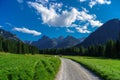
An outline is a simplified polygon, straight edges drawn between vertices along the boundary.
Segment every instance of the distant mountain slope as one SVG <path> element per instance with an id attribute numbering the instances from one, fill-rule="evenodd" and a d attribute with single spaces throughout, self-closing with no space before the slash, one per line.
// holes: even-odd
<path id="1" fill-rule="evenodd" d="M 37 41 L 32 42 L 31 44 L 39 48 L 39 49 L 52 48 L 56 46 L 57 44 L 56 40 L 52 39 L 47 36 L 43 36 L 42 38 Z"/>
<path id="2" fill-rule="evenodd" d="M 29 53 L 33 54 L 37 53 L 38 54 L 39 53 L 39 49 L 34 46 L 23 43 L 23 41 L 18 38 L 13 34 L 10 32 L 6 31 L 2 29 L 0 29 L 0 52 L 7 52 L 19 54 L 24 54 Z"/>
<path id="3" fill-rule="evenodd" d="M 66 36 L 68 37 L 64 38 L 62 42 L 58 43 L 59 44 L 55 47 L 58 48 L 66 48 L 74 46 L 78 44 L 79 42 L 80 44 L 80 40 L 76 38 L 75 38 L 72 36 Z"/>
<path id="4" fill-rule="evenodd" d="M 6 39 L 18 41 L 22 41 L 17 37 L 15 37 L 17 36 L 9 32 L 2 29 L 0 29 L 0 36 L 1 36 Z"/>
<path id="5" fill-rule="evenodd" d="M 64 38 L 65 37 L 61 36 L 57 38 L 50 38 L 47 36 L 43 36 L 42 38 L 37 41 L 29 42 L 31 41 L 24 41 L 28 44 L 31 44 L 39 48 L 39 49 L 43 49 L 50 48 L 48 49 L 55 48 L 65 48 L 74 46 L 82 41 L 83 41 L 84 38 L 78 39 L 72 36 L 68 36 Z"/>
<path id="6" fill-rule="evenodd" d="M 108 41 L 109 40 L 117 40 L 119 38 L 120 32 L 120 20 L 118 19 L 114 19 L 110 20 L 104 24 L 94 32 L 89 35 L 81 44 L 77 45 L 78 46 L 82 45 L 86 47 L 92 45 L 98 44 L 102 44 Z"/>

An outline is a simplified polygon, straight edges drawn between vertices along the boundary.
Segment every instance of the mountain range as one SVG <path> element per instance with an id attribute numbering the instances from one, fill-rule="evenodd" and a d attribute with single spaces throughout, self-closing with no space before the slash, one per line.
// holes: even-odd
<path id="1" fill-rule="evenodd" d="M 29 41 L 25 41 L 25 43 L 33 45 L 39 48 L 40 49 L 45 49 L 58 48 L 66 48 L 74 46 L 78 44 L 84 40 L 86 38 L 82 38 L 78 39 L 72 36 L 68 36 L 64 38 L 65 37 L 61 36 L 57 38 L 48 38 L 50 37 L 43 35 L 45 36 L 41 37 L 38 41 L 32 41 L 34 42 Z"/>
<path id="2" fill-rule="evenodd" d="M 6 39 L 18 41 L 22 41 L 21 42 L 23 41 L 21 40 L 14 34 L 13 34 L 10 32 L 3 29 L 0 29 L 0 36 Z"/>
<path id="3" fill-rule="evenodd" d="M 66 48 L 74 46 L 83 41 L 85 38 L 78 38 L 78 39 L 72 36 L 68 36 L 66 37 L 60 36 L 57 38 L 51 38 L 47 36 L 45 36 L 45 35 L 41 37 L 38 41 L 23 41 L 18 38 L 15 34 L 13 34 L 10 32 L 3 29 L 0 29 L 0 36 L 6 39 L 17 41 L 23 42 L 34 46 L 40 49 L 44 49 L 59 48 Z"/>
<path id="4" fill-rule="evenodd" d="M 88 36 L 83 42 L 77 45 L 77 47 L 81 46 L 81 45 L 85 47 L 91 46 L 92 45 L 103 44 L 107 42 L 109 40 L 118 40 L 119 37 L 120 39 L 120 20 L 118 19 L 113 19 L 111 20 L 110 20 L 105 23 L 95 31 Z"/>
<path id="5" fill-rule="evenodd" d="M 45 36 L 45 35 L 40 38 L 39 40 L 35 41 L 24 41 L 24 44 L 25 43 L 30 44 L 39 48 L 40 49 L 45 49 L 60 48 L 66 48 L 74 46 L 79 47 L 82 45 L 82 46 L 87 47 L 92 45 L 103 44 L 107 42 L 109 40 L 118 40 L 120 37 L 120 20 L 118 19 L 114 19 L 110 20 L 105 23 L 100 27 L 92 33 L 86 38 L 81 38 L 79 39 L 72 36 L 69 36 L 65 37 L 61 36 L 57 38 L 51 38 L 47 36 Z M 2 36 L 2 37 L 10 40 L 21 41 L 23 42 L 23 41 L 21 40 L 15 35 L 10 32 L 4 30 L 0 28 L 0 36 Z"/>

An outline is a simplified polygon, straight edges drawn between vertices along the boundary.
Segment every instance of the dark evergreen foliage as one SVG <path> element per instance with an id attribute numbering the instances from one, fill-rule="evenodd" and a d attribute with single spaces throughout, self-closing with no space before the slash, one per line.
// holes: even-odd
<path id="1" fill-rule="evenodd" d="M 82 46 L 78 47 L 80 48 L 76 47 L 67 48 L 53 49 L 47 49 L 41 50 L 41 53 L 45 54 L 49 54 L 53 55 L 51 54 L 58 55 L 73 55 L 88 56 L 102 57 L 113 58 L 120 58 L 120 41 L 119 40 L 115 41 L 114 40 L 110 40 L 108 41 L 107 42 L 107 43 L 103 45 L 103 44 L 88 46 L 90 47 L 85 48 Z"/>
<path id="2" fill-rule="evenodd" d="M 33 54 L 37 53 L 38 54 L 39 53 L 39 49 L 33 46 L 26 44 L 22 43 L 24 42 L 19 41 L 11 40 L 4 38 L 0 36 L 0 51 L 3 52 L 7 52 L 19 54 L 24 54 L 29 53 Z"/>

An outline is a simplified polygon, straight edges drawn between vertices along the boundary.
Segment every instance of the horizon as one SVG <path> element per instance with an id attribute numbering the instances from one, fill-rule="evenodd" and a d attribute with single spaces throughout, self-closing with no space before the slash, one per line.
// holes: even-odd
<path id="1" fill-rule="evenodd" d="M 72 0 L 66 1 L 68 0 L 17 0 L 7 1 L 1 0 L 0 3 L 0 28 L 1 28 L 10 32 L 14 34 L 24 41 L 27 40 L 31 41 L 35 41 L 39 39 L 43 36 L 45 35 L 50 37 L 51 38 L 57 38 L 60 36 L 66 37 L 67 35 L 73 36 L 76 38 L 81 38 L 86 37 L 98 28 L 104 23 L 107 21 L 115 18 L 120 19 L 120 13 L 119 9 L 120 9 L 119 1 L 111 0 L 90 0 L 92 1 L 86 0 L 76 0 L 73 2 Z"/>

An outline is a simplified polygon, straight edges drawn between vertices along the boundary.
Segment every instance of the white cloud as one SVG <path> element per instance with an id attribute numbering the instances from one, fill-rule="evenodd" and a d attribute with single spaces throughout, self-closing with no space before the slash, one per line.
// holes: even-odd
<path id="1" fill-rule="evenodd" d="M 96 19 L 96 15 L 94 14 L 89 14 L 85 11 L 83 11 L 79 12 L 79 15 L 77 16 L 79 20 L 84 21 L 94 19 Z"/>
<path id="2" fill-rule="evenodd" d="M 89 4 L 89 5 L 91 8 L 98 3 L 95 1 L 91 1 Z"/>
<path id="3" fill-rule="evenodd" d="M 51 7 L 49 8 L 52 8 L 56 10 L 57 11 L 61 12 L 62 9 L 61 9 L 63 5 L 63 3 L 52 3 L 48 5 Z"/>
<path id="4" fill-rule="evenodd" d="M 73 24 L 69 27 L 78 27 L 78 25 L 77 24 Z"/>
<path id="5" fill-rule="evenodd" d="M 21 0 L 17 0 L 18 3 L 23 3 L 25 1 Z"/>
<path id="6" fill-rule="evenodd" d="M 80 33 L 89 33 L 92 32 L 88 30 L 87 27 L 89 24 L 86 24 L 82 27 L 76 27 L 76 30 Z"/>
<path id="7" fill-rule="evenodd" d="M 42 34 L 41 32 L 36 32 L 38 31 L 28 29 L 23 27 L 24 28 L 19 28 L 15 27 L 14 29 L 13 27 L 13 30 L 24 33 L 31 34 L 35 36 L 38 36 Z"/>
<path id="8" fill-rule="evenodd" d="M 77 9 L 73 8 L 72 7 L 71 11 L 69 11 L 65 10 L 60 13 L 62 14 L 57 13 L 53 7 L 53 6 L 48 9 L 48 8 L 43 6 L 43 5 L 36 2 L 29 2 L 27 3 L 36 9 L 39 14 L 40 12 L 43 22 L 44 23 L 48 24 L 50 26 L 63 27 L 65 27 L 68 26 L 66 27 L 70 26 L 74 21 L 75 23 L 78 13 Z"/>
<path id="9" fill-rule="evenodd" d="M 103 23 L 102 24 L 99 20 L 95 19 L 97 18 L 95 14 L 89 14 L 89 11 L 85 8 L 83 6 L 81 11 L 79 11 L 75 8 L 73 7 L 69 9 L 71 10 L 63 10 L 61 9 L 63 5 L 62 3 L 53 3 L 49 5 L 49 7 L 37 2 L 30 2 L 29 0 L 28 5 L 34 8 L 38 13 L 39 14 L 41 15 L 41 18 L 44 24 L 48 24 L 49 26 L 56 27 L 71 27 L 75 28 L 78 32 L 85 33 L 90 33 L 90 32 L 87 28 L 87 26 L 100 27 Z M 81 27 L 78 26 L 82 24 L 81 23 L 85 24 L 85 23 L 89 24 Z M 69 29 L 67 29 L 67 32 L 74 32 Z M 80 23 L 78 24 L 74 23 L 77 21 Z M 56 10 L 60 9 L 60 12 L 59 12 Z"/>
<path id="10" fill-rule="evenodd" d="M 92 27 L 94 27 L 98 26 L 99 27 L 103 25 L 104 24 L 97 20 L 89 20 L 89 24 L 90 23 Z"/>
<path id="11" fill-rule="evenodd" d="M 109 4 L 107 5 L 111 4 L 111 1 L 110 0 L 95 0 L 100 4 Z"/>
<path id="12" fill-rule="evenodd" d="M 93 27 L 99 27 L 104 23 L 102 23 L 98 20 L 96 20 L 96 15 L 94 14 L 88 14 L 88 11 L 87 10 L 83 8 L 83 11 L 79 12 L 79 15 L 77 16 L 78 18 L 77 19 L 83 22 L 85 22 L 85 21 L 91 25 Z"/>
<path id="13" fill-rule="evenodd" d="M 48 0 L 35 0 L 35 1 L 44 5 L 46 5 L 48 2 Z"/>
<path id="14" fill-rule="evenodd" d="M 111 0 L 91 0 L 89 3 L 89 5 L 91 8 L 97 4 L 102 4 L 100 5 L 107 4 L 107 5 L 111 4 Z"/>
<path id="15" fill-rule="evenodd" d="M 37 2 L 48 2 L 48 0 L 34 0 Z"/>
<path id="16" fill-rule="evenodd" d="M 80 27 L 76 27 L 76 30 L 80 33 L 90 33 L 90 31 L 81 27 L 80 29 Z"/>
<path id="17" fill-rule="evenodd" d="M 80 2 L 85 2 L 87 0 L 80 0 Z"/>
<path id="18" fill-rule="evenodd" d="M 49 5 L 51 6 L 49 7 L 56 8 L 57 7 L 58 8 L 62 7 L 63 4 L 61 3 L 53 3 Z"/>
<path id="19" fill-rule="evenodd" d="M 69 29 L 67 29 L 67 32 L 72 33 L 74 33 L 74 31 Z"/>

